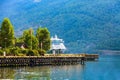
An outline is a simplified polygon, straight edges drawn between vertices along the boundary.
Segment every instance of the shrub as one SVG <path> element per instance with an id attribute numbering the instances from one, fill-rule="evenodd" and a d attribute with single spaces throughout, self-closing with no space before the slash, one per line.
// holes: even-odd
<path id="1" fill-rule="evenodd" d="M 27 49 L 22 50 L 24 49 L 20 49 L 19 52 L 20 53 L 24 54 L 22 55 L 27 55 L 27 54 L 29 50 Z"/>
<path id="2" fill-rule="evenodd" d="M 5 51 L 1 50 L 0 51 L 0 56 L 3 56 L 3 52 Z"/>
<path id="3" fill-rule="evenodd" d="M 39 56 L 39 54 L 37 50 L 28 50 L 27 56 Z"/>
<path id="4" fill-rule="evenodd" d="M 39 54 L 38 50 L 33 50 L 34 54 L 34 56 L 39 56 Z"/>
<path id="5" fill-rule="evenodd" d="M 11 49 L 10 50 L 10 55 L 15 56 L 17 56 L 19 53 L 17 48 L 13 48 Z"/>
<path id="6" fill-rule="evenodd" d="M 16 56 L 26 56 L 26 54 L 20 53 Z"/>
<path id="7" fill-rule="evenodd" d="M 11 52 L 10 54 L 10 49 L 5 49 L 6 55 L 9 56 L 10 56 Z"/>
<path id="8" fill-rule="evenodd" d="M 39 54 L 43 56 L 45 56 L 43 55 L 47 52 L 46 51 L 42 49 L 43 50 L 38 50 Z"/>

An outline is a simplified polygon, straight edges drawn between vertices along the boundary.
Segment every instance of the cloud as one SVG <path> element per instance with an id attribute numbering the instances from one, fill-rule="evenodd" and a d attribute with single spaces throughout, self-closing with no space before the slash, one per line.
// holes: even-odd
<path id="1" fill-rule="evenodd" d="M 41 0 L 34 0 L 34 2 L 41 2 Z"/>

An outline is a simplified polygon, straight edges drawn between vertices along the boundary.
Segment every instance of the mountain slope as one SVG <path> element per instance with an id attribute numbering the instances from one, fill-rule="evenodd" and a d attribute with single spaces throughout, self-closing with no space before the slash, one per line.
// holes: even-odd
<path id="1" fill-rule="evenodd" d="M 63 38 L 68 49 L 67 51 L 70 52 L 93 52 L 94 50 L 105 49 L 120 50 L 120 2 L 119 0 L 71 0 L 23 0 L 15 1 L 17 0 L 11 0 L 13 1 L 7 0 L 3 0 L 5 1 L 0 1 L 0 22 L 2 21 L 4 17 L 9 17 L 11 20 L 15 28 L 16 34 L 16 36 L 19 36 L 23 30 L 28 28 L 31 27 L 36 30 L 37 27 L 38 29 L 38 26 L 47 26 L 50 31 L 52 36 L 56 34 L 61 38 Z"/>

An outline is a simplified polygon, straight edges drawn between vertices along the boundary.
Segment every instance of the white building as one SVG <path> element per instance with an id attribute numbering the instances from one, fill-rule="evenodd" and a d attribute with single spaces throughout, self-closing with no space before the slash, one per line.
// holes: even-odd
<path id="1" fill-rule="evenodd" d="M 64 41 L 63 40 L 58 38 L 56 34 L 55 37 L 51 37 L 52 45 L 51 44 L 51 49 L 53 54 L 59 53 L 63 53 L 66 49 L 65 44 L 64 46 Z"/>

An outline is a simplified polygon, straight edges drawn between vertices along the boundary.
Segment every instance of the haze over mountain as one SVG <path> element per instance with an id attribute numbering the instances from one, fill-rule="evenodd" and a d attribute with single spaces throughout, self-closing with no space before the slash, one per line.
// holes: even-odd
<path id="1" fill-rule="evenodd" d="M 2 22 L 3 18 L 6 17 L 10 18 L 11 21 L 14 26 L 15 30 L 16 36 L 18 36 L 22 35 L 22 31 L 31 27 L 35 30 L 40 26 L 47 27 L 50 31 L 52 37 L 56 34 L 65 41 L 65 44 L 67 48 L 67 52 L 72 52 L 76 53 L 83 52 L 93 52 L 96 50 L 120 50 L 120 1 L 118 0 L 0 0 L 0 22 Z"/>

